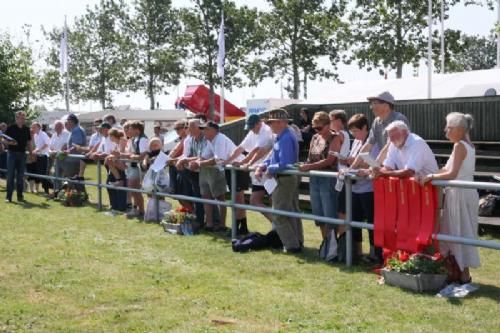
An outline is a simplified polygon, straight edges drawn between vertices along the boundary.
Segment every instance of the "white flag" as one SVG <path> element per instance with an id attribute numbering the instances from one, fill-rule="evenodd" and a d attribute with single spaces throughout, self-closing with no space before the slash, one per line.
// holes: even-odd
<path id="1" fill-rule="evenodd" d="M 225 45 L 224 26 L 224 17 L 223 12 L 221 16 L 221 21 L 218 39 L 218 45 L 217 66 L 217 73 L 219 77 L 223 77 L 224 75 L 225 49 Z"/>
<path id="2" fill-rule="evenodd" d="M 67 31 L 66 20 L 65 23 L 63 31 L 61 38 L 60 47 L 60 71 L 61 75 L 64 75 L 68 70 L 68 52 L 67 35 Z"/>

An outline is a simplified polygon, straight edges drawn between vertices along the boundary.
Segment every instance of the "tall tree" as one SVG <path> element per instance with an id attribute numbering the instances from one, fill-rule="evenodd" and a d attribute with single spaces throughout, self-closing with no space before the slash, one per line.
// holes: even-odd
<path id="1" fill-rule="evenodd" d="M 165 86 L 177 85 L 184 68 L 181 61 L 186 55 L 185 49 L 182 44 L 180 23 L 178 19 L 179 11 L 172 8 L 171 0 L 135 0 L 133 13 L 127 24 L 127 29 L 131 36 L 136 57 L 134 64 L 134 90 L 143 88 L 150 101 L 150 109 L 155 109 L 155 94 L 160 93 Z"/>
<path id="2" fill-rule="evenodd" d="M 102 0 L 92 8 L 88 6 L 84 15 L 76 19 L 73 27 L 68 29 L 69 58 L 70 58 L 69 72 L 71 97 L 73 101 L 83 100 L 87 101 L 91 100 L 98 101 L 103 109 L 112 106 L 112 92 L 129 90 L 130 86 L 130 70 L 134 55 L 132 51 L 131 40 L 124 32 L 123 21 L 126 10 L 126 6 L 123 0 Z M 60 65 L 59 60 L 59 48 L 62 29 L 55 29 L 47 34 L 47 38 L 52 41 L 53 46 L 48 57 L 48 63 L 58 69 Z M 62 90 L 55 84 L 48 92 L 56 93 Z M 47 71 L 48 78 L 57 76 L 56 71 Z"/>
<path id="3" fill-rule="evenodd" d="M 29 111 L 31 101 L 31 97 L 36 87 L 36 76 L 33 67 L 33 61 L 30 49 L 23 45 L 14 45 L 11 40 L 9 35 L 0 35 L 0 121 L 6 121 L 11 122 L 14 118 L 14 112 L 22 110 Z"/>
<path id="4" fill-rule="evenodd" d="M 269 75 L 280 80 L 285 77 L 292 85 L 287 87 L 291 98 L 299 98 L 301 81 L 304 88 L 304 95 L 307 96 L 307 79 L 313 80 L 319 78 L 337 76 L 333 71 L 319 66 L 318 61 L 321 56 L 329 56 L 335 71 L 339 57 L 340 44 L 337 42 L 343 26 L 341 18 L 345 10 L 346 1 L 340 0 L 333 0 L 329 8 L 323 0 L 268 0 L 271 6 L 271 12 L 265 15 L 267 33 L 269 37 L 267 59 Z"/>
<path id="5" fill-rule="evenodd" d="M 467 35 L 455 30 L 446 30 L 445 35 L 446 42 L 445 57 L 445 62 L 446 72 L 459 72 L 494 68 L 496 65 L 496 37 L 492 33 L 489 37 L 473 35 Z M 440 63 L 438 60 L 440 56 L 439 43 L 434 49 L 434 60 L 437 68 L 441 73 Z"/>
<path id="6" fill-rule="evenodd" d="M 225 77 L 224 86 L 230 90 L 235 86 L 240 87 L 244 85 L 244 77 L 241 70 L 251 61 L 251 56 L 255 51 L 259 41 L 258 36 L 261 37 L 257 10 L 243 6 L 237 8 L 233 1 L 210 0 L 192 0 L 193 7 L 182 10 L 182 18 L 185 31 L 184 35 L 188 44 L 189 60 L 187 64 L 190 68 L 191 76 L 202 80 L 208 84 L 210 89 L 210 113 L 212 118 L 214 114 L 214 91 L 216 86 L 220 86 L 221 80 L 216 74 L 217 40 L 221 19 L 221 10 L 224 9 L 225 21 Z"/>
<path id="7" fill-rule="evenodd" d="M 382 69 L 389 68 L 395 70 L 397 78 L 401 78 L 404 64 L 411 64 L 416 68 L 421 59 L 426 57 L 428 36 L 425 32 L 428 25 L 428 2 L 420 0 L 357 0 L 349 16 L 351 41 L 351 56 L 346 60 L 347 64 L 355 60 L 361 68 L 365 67 L 368 71 L 378 68 L 381 75 L 386 71 Z M 445 20 L 448 20 L 448 12 L 451 7 L 457 4 L 486 6 L 491 10 L 494 3 L 490 0 L 446 0 L 445 5 Z M 432 1 L 433 20 L 440 20 L 441 1 Z"/>

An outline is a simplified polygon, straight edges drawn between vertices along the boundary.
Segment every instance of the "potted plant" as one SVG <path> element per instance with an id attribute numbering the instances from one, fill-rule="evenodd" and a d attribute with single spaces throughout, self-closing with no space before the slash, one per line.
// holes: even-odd
<path id="1" fill-rule="evenodd" d="M 444 284 L 446 279 L 446 270 L 444 262 L 444 257 L 438 252 L 433 255 L 422 253 L 411 254 L 405 251 L 397 251 L 387 258 L 385 267 L 381 270 L 385 283 L 418 292 L 441 290 Z"/>
<path id="2" fill-rule="evenodd" d="M 196 220 L 196 216 L 189 210 L 183 207 L 171 210 L 165 214 L 161 224 L 166 232 L 182 235 L 193 235 L 193 225 Z"/>

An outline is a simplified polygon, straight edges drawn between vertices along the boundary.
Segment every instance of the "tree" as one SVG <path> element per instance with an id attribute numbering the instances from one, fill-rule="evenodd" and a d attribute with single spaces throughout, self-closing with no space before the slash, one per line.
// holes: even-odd
<path id="1" fill-rule="evenodd" d="M 36 76 L 33 67 L 33 62 L 30 49 L 21 44 L 16 46 L 11 41 L 9 35 L 0 35 L 0 121 L 12 122 L 14 118 L 14 113 L 21 110 L 25 111 L 29 111 L 32 94 L 36 86 Z"/>
<path id="2" fill-rule="evenodd" d="M 245 6 L 237 8 L 232 1 L 208 0 L 192 0 L 194 7 L 182 9 L 182 19 L 185 31 L 184 35 L 188 48 L 188 56 L 189 62 L 185 65 L 190 67 L 191 76 L 202 80 L 208 84 L 210 89 L 210 115 L 213 119 L 214 111 L 214 89 L 221 84 L 220 78 L 216 75 L 217 41 L 221 18 L 221 10 L 224 9 L 225 21 L 225 75 L 224 86 L 230 90 L 235 86 L 240 87 L 244 85 L 244 79 L 241 68 L 243 68 L 252 61 L 252 55 L 255 51 L 259 42 L 260 30 L 257 10 Z"/>
<path id="3" fill-rule="evenodd" d="M 496 65 L 496 38 L 492 33 L 489 37 L 468 35 L 463 34 L 459 31 L 451 30 L 445 30 L 446 47 L 445 52 L 445 64 L 446 72 L 459 72 L 494 68 Z M 440 63 L 438 60 L 440 56 L 440 52 L 439 47 L 434 47 L 434 58 L 437 69 L 441 72 Z"/>
<path id="4" fill-rule="evenodd" d="M 127 24 L 127 30 L 131 36 L 136 58 L 134 64 L 133 84 L 135 85 L 134 90 L 143 89 L 149 98 L 150 102 L 150 109 L 155 109 L 155 94 L 161 92 L 164 86 L 177 85 L 184 68 L 181 61 L 187 55 L 181 42 L 180 25 L 178 18 L 179 12 L 171 7 L 171 0 L 135 0 L 134 5 L 134 12 Z"/>
<path id="5" fill-rule="evenodd" d="M 74 26 L 68 28 L 68 39 L 70 63 L 69 68 L 70 93 L 72 101 L 87 100 L 99 101 L 103 109 L 111 107 L 112 103 L 111 92 L 128 90 L 131 85 L 130 70 L 134 55 L 132 49 L 130 38 L 124 33 L 123 20 L 125 16 L 126 8 L 123 0 L 101 0 L 99 4 L 92 7 L 87 7 L 85 14 L 75 20 Z M 57 28 L 46 34 L 53 46 L 46 61 L 55 68 L 59 69 L 59 48 L 62 30 Z M 56 84 L 47 88 L 46 93 L 56 94 L 62 91 L 62 86 Z M 56 78 L 57 74 L 53 69 L 45 72 L 45 80 Z"/>
<path id="6" fill-rule="evenodd" d="M 428 25 L 428 2 L 420 0 L 357 0 L 357 5 L 352 10 L 349 17 L 351 27 L 350 32 L 352 45 L 351 49 L 352 55 L 346 59 L 347 64 L 356 60 L 360 68 L 366 67 L 368 71 L 378 67 L 382 76 L 385 71 L 381 68 L 388 68 L 396 70 L 396 77 L 401 79 L 403 65 L 408 64 L 418 67 L 419 61 L 427 55 L 427 44 L 428 38 L 425 32 Z M 445 5 L 445 20 L 447 20 L 449 8 L 457 4 L 486 6 L 491 10 L 494 3 L 490 0 L 446 0 Z M 433 20 L 440 20 L 441 1 L 432 1 Z"/>
<path id="7" fill-rule="evenodd" d="M 342 26 L 341 18 L 345 9 L 345 1 L 332 1 L 330 8 L 326 7 L 324 0 L 268 0 L 272 8 L 270 13 L 265 16 L 267 32 L 269 39 L 267 48 L 269 51 L 267 61 L 269 75 L 278 79 L 285 78 L 293 85 L 287 88 L 292 98 L 298 99 L 300 94 L 301 75 L 304 89 L 304 94 L 307 98 L 307 80 L 328 77 L 336 76 L 333 71 L 318 67 L 318 59 L 322 56 L 329 56 L 335 70 L 337 65 L 340 46 L 337 42 Z"/>

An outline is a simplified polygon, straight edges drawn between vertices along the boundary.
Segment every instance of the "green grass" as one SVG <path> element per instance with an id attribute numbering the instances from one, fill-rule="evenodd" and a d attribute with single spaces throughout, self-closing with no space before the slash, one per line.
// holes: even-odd
<path id="1" fill-rule="evenodd" d="M 298 256 L 286 255 L 273 250 L 240 254 L 232 253 L 228 240 L 205 234 L 192 237 L 166 235 L 158 225 L 140 223 L 120 217 L 108 218 L 91 206 L 80 208 L 66 208 L 41 196 L 27 194 L 28 205 L 0 203 L 0 332 L 303 332 L 497 332 L 500 326 L 500 286 L 499 273 L 500 251 L 481 249 L 482 267 L 471 273 L 481 289 L 469 297 L 457 300 L 439 299 L 429 294 L 417 294 L 378 284 L 376 277 L 364 266 L 348 269 L 341 265 L 329 265 L 316 260 L 316 249 L 319 243 L 319 232 L 309 221 L 305 222 L 306 251 Z M 249 223 L 252 230 L 266 231 L 269 225 L 257 214 L 249 213 Z M 5 187 L 0 183 L 0 194 L 4 195 Z M 95 190 L 91 190 L 91 200 L 95 202 Z M 88 174 L 96 173 L 91 168 Z"/>

